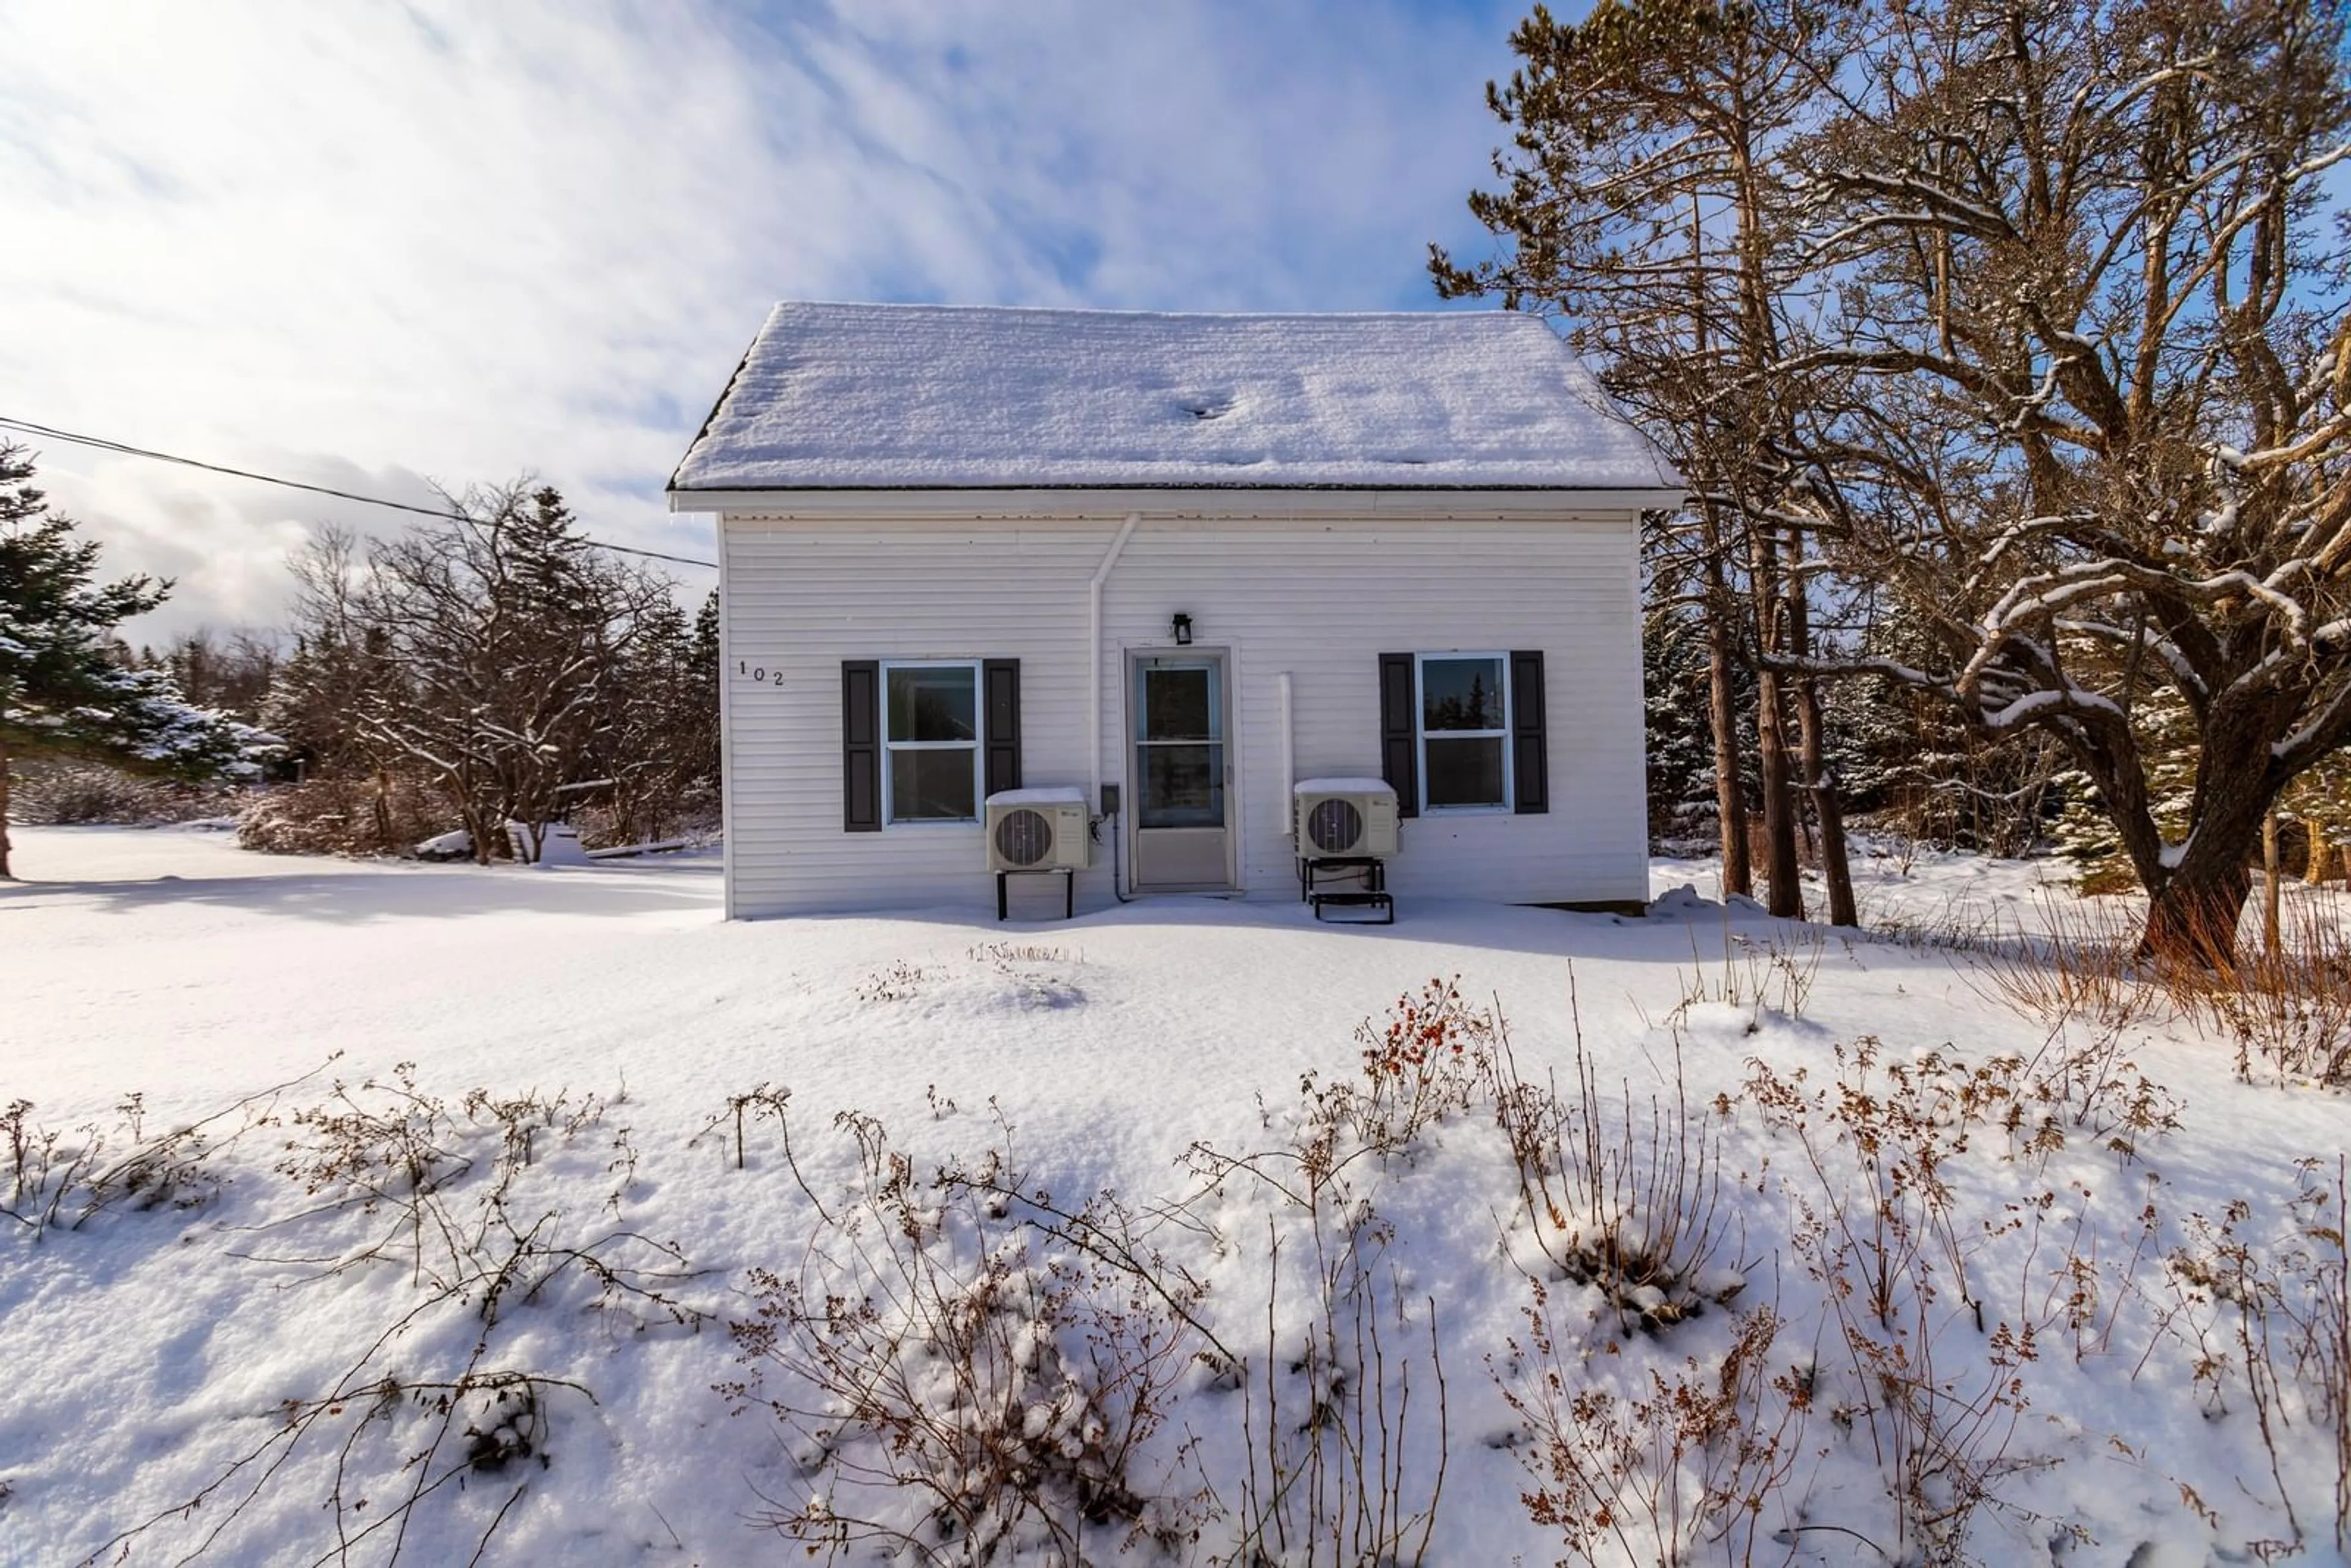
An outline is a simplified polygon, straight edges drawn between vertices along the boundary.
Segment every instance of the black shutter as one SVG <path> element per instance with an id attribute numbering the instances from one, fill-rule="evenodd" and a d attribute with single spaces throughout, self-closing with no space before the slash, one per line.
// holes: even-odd
<path id="1" fill-rule="evenodd" d="M 1408 653 L 1379 654 L 1379 679 L 1382 777 L 1397 793 L 1399 817 L 1416 817 L 1418 810 L 1418 787 L 1415 688 L 1415 655 Z"/>
<path id="2" fill-rule="evenodd" d="M 1515 810 L 1520 814 L 1548 812 L 1548 785 L 1543 656 L 1541 651 L 1520 651 L 1510 653 L 1510 716 L 1513 760 Z"/>
<path id="3" fill-rule="evenodd" d="M 883 827 L 881 768 L 882 675 L 878 661 L 845 661 L 842 664 L 842 736 L 845 832 L 879 831 Z"/>
<path id="4" fill-rule="evenodd" d="M 1018 660 L 988 660 L 983 662 L 985 778 L 985 794 L 1022 788 L 1019 694 L 1019 664 Z"/>

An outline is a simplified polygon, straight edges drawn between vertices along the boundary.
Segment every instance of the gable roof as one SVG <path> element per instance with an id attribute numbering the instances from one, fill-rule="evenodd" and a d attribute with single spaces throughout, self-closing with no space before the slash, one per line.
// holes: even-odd
<path id="1" fill-rule="evenodd" d="M 1569 348 L 1539 319 L 1515 312 L 1246 315 L 787 302 L 775 308 L 671 480 L 671 491 L 1205 487 L 1667 489 L 1680 483 L 1662 455 L 1618 413 Z"/>

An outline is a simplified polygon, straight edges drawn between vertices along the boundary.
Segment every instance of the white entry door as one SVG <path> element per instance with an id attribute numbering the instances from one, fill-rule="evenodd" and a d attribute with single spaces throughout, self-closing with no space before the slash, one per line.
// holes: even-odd
<path id="1" fill-rule="evenodd" d="M 1224 657 L 1220 653 L 1135 655 L 1131 701 L 1134 885 L 1137 892 L 1222 890 L 1231 887 L 1229 841 L 1231 780 Z"/>

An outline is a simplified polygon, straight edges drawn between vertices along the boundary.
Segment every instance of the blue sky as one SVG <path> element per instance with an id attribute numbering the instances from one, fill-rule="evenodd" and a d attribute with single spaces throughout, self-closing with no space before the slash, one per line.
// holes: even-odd
<path id="1" fill-rule="evenodd" d="M 659 486 L 770 301 L 789 297 L 1223 309 L 1436 308 L 1422 259 L 1431 238 L 1474 251 L 1485 242 L 1463 207 L 1499 131 L 1482 102 L 1521 5 L 1346 0 L 1131 5 L 1091 0 L 875 0 L 765 5 L 569 0 L 308 0 L 304 4 L 0 0 L 0 49 L 14 79 L 0 99 L 0 413 L 402 499 L 532 469 L 564 488 L 600 535 L 691 553 L 700 536 L 660 509 Z M 138 632 L 272 622 L 283 614 L 283 554 L 320 517 L 380 532 L 394 517 L 57 445 L 43 454 L 47 487 L 107 545 L 109 565 L 178 577 L 177 601 Z"/>

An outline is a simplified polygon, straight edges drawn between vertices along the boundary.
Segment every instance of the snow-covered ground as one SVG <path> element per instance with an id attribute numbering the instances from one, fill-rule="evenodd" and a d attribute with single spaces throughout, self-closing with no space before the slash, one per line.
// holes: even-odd
<path id="1" fill-rule="evenodd" d="M 1970 1061 L 2043 1053 L 2051 1030 L 1999 1005 L 1970 958 L 1923 942 L 1858 939 L 1720 907 L 1708 865 L 1657 862 L 1656 887 L 1697 886 L 1646 921 L 1468 904 L 1406 904 L 1394 927 L 1320 927 L 1296 904 L 1174 899 L 1010 926 L 949 914 L 723 924 L 715 855 L 544 870 L 263 858 L 203 831 L 14 828 L 21 884 L 0 886 L 0 1106 L 29 1100 L 27 1124 L 123 1134 L 117 1103 L 136 1092 L 147 1134 L 315 1071 L 179 1195 L 215 1191 L 199 1207 L 112 1205 L 79 1228 L 0 1241 L 0 1562 L 72 1563 L 151 1518 L 129 1561 L 302 1562 L 387 1560 L 396 1529 L 360 1536 L 422 1474 L 455 1477 L 404 1520 L 402 1561 L 463 1563 L 494 1526 L 483 1562 L 752 1563 L 792 1550 L 754 1519 L 805 1503 L 822 1467 L 759 1406 L 713 1391 L 747 1375 L 726 1322 L 754 1315 L 748 1270 L 799 1266 L 821 1198 L 835 1209 L 858 1165 L 836 1113 L 876 1115 L 922 1174 L 1011 1138 L 1025 1179 L 1072 1202 L 1108 1187 L 1136 1207 L 1190 1190 L 1182 1158 L 1197 1141 L 1235 1155 L 1277 1147 L 1298 1123 L 1301 1075 L 1357 1076 L 1356 1027 L 1438 977 L 1505 1013 L 1521 1074 L 1569 1073 L 1580 1029 L 1605 1099 L 1631 1085 L 1644 1111 L 1678 1058 L 1694 1109 L 1742 1091 L 1757 1063 L 1830 1082 L 1838 1045 L 1872 1036 L 1891 1062 L 1941 1046 Z M 2056 1257 L 2094 1257 L 2095 1306 L 2022 1370 L 2029 1396 L 1994 1465 L 2001 1507 L 1978 1510 L 1968 1548 L 1979 1561 L 2186 1564 L 2225 1560 L 2289 1531 L 2282 1486 L 2319 1562 L 2335 1547 L 2325 1439 L 2304 1429 L 2273 1476 L 2238 1366 L 2194 1376 L 2199 1353 L 2163 1256 L 2242 1197 L 2241 1233 L 2271 1249 L 2294 1234 L 2298 1156 L 2335 1157 L 2351 1141 L 2351 1103 L 2317 1090 L 2235 1082 L 2228 1046 L 2137 1030 L 2123 1053 L 2177 1104 L 2178 1126 L 2119 1154 L 2086 1134 L 2026 1156 L 1986 1131 L 1947 1167 L 1984 1312 L 2050 1327 Z M 370 1108 L 398 1063 L 452 1110 L 467 1091 L 606 1097 L 601 1119 L 548 1145 L 512 1199 L 577 1243 L 621 1229 L 672 1245 L 695 1274 L 662 1289 L 701 1322 L 602 1310 L 583 1270 L 492 1315 L 475 1296 L 434 1303 L 413 1243 L 392 1261 L 350 1262 L 403 1210 L 309 1212 L 346 1193 L 349 1171 L 277 1173 L 331 1132 L 292 1116 L 343 1082 Z M 1358 1187 L 1393 1224 L 1396 1295 L 1437 1314 L 1446 1384 L 1447 1458 L 1429 1563 L 1549 1562 L 1562 1550 L 1519 1502 L 1533 1481 L 1496 1378 L 1525 1377 L 1528 1284 L 1509 1260 L 1537 1257 L 1509 1155 L 1475 1113 L 1453 1118 Z M 1744 1227 L 1745 1306 L 1771 1298 L 1790 1325 L 1770 1356 L 1820 1380 L 1756 1561 L 1870 1562 L 1898 1552 L 1871 1423 L 1838 1407 L 1822 1293 L 1791 1241 L 1802 1145 L 1746 1101 L 1723 1124 L 1724 1213 Z M 425 1384 L 475 1368 L 568 1380 L 545 1391 L 547 1429 L 514 1466 L 400 1468 L 435 1428 L 431 1415 L 319 1405 L 298 1444 L 269 1445 L 351 1369 Z M 1266 1267 L 1268 1234 L 1311 1241 L 1245 1181 L 1155 1240 L 1208 1287 L 1196 1316 L 1263 1360 L 1272 1293 L 1279 1363 L 1311 1316 Z M 1934 856 L 1864 865 L 1865 910 L 1897 927 L 2032 925 L 2051 897 L 2037 866 Z M 1166 1472 L 1185 1435 L 1204 1561 L 1244 1509 L 1243 1399 L 1207 1363 L 1173 1385 L 1170 1425 L 1145 1452 Z M 1625 1343 L 1558 1283 L 1559 1354 L 1602 1385 L 1637 1389 L 1629 1367 L 1719 1362 L 1730 1312 Z M 753 1102 L 738 1172 L 728 1102 L 764 1084 L 787 1085 L 804 1193 Z M 1944 1364 L 1981 1385 L 1982 1338 L 1929 1313 Z M 1422 1436 L 1402 1490 L 1430 1487 L 1434 1439 Z M 1390 1327 L 1392 1376 L 1420 1342 Z M 173 1511 L 252 1452 L 234 1484 Z M 1433 1381 L 1423 1370 L 1413 1422 L 1426 1423 Z"/>

